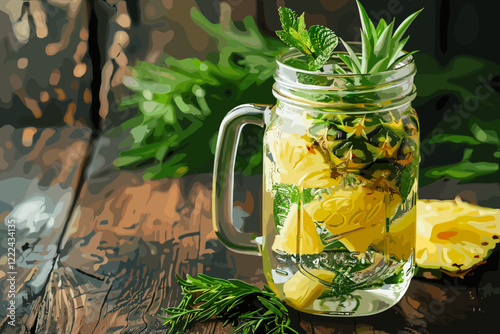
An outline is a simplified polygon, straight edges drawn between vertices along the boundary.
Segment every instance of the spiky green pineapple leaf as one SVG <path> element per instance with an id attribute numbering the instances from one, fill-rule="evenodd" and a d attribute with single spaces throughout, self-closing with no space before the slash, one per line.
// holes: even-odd
<path id="1" fill-rule="evenodd" d="M 394 61 L 392 66 L 389 67 L 391 67 L 395 66 L 406 59 L 407 58 L 412 55 L 420 51 L 418 50 L 417 50 L 407 53 L 404 54 L 399 57 Z"/>
<path id="2" fill-rule="evenodd" d="M 372 40 L 376 41 L 378 36 L 377 35 L 377 29 L 375 28 L 373 23 L 370 19 L 366 11 L 359 1 L 357 0 L 356 1 L 357 3 L 362 25 L 362 28 L 368 36 L 370 36 Z"/>
<path id="3" fill-rule="evenodd" d="M 385 71 L 391 69 L 405 59 L 417 51 L 401 54 L 405 44 L 408 40 L 408 37 L 401 41 L 402 37 L 410 25 L 422 10 L 415 12 L 403 21 L 394 32 L 395 22 L 393 19 L 389 24 L 383 19 L 380 20 L 376 28 L 364 8 L 358 0 L 356 0 L 358 6 L 361 23 L 362 52 L 361 55 L 356 55 L 348 45 L 342 41 L 346 48 L 349 60 L 345 60 L 346 56 L 341 58 L 353 73 L 376 73 Z"/>
<path id="4" fill-rule="evenodd" d="M 392 39 L 393 43 L 392 42 L 393 46 L 395 45 L 399 42 L 403 35 L 414 20 L 420 13 L 423 9 L 423 8 L 418 11 L 412 14 L 408 17 L 399 25 L 394 34 Z"/>
<path id="5" fill-rule="evenodd" d="M 399 42 L 397 46 L 395 48 L 392 56 L 389 61 L 390 66 L 388 67 L 391 68 L 394 64 L 395 66 L 395 61 L 400 55 L 400 54 L 403 50 L 404 46 L 409 39 L 410 36 L 407 36 L 406 38 Z"/>
<path id="6" fill-rule="evenodd" d="M 387 25 L 386 21 L 382 18 L 380 20 L 376 29 L 377 33 L 377 36 L 380 37 L 380 36 L 387 26 Z"/>
<path id="7" fill-rule="evenodd" d="M 360 71 L 362 67 L 358 57 L 356 54 L 348 44 L 341 37 L 340 39 L 346 49 L 348 53 L 348 55 L 339 55 L 339 56 L 346 64 L 351 70 L 354 73 L 360 73 Z M 347 63 L 345 59 L 348 57 L 350 59 Z"/>
<path id="8" fill-rule="evenodd" d="M 373 50 L 376 57 L 381 58 L 386 58 L 389 54 L 391 50 L 390 49 L 392 40 L 392 36 L 394 24 L 394 19 L 384 30 L 377 41 Z"/>
<path id="9" fill-rule="evenodd" d="M 362 54 L 366 56 L 362 58 L 361 67 L 361 69 L 360 69 L 363 73 L 367 73 L 370 65 L 370 59 L 373 62 L 374 57 L 372 55 L 373 47 L 368 36 L 367 35 L 362 29 L 361 31 L 362 43 Z"/>

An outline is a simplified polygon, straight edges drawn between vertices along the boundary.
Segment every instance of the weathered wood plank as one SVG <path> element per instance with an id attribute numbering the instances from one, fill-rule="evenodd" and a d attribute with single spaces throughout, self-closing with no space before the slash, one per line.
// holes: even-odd
<path id="1" fill-rule="evenodd" d="M 2 222 L 0 226 L 0 234 L 3 241 L 0 250 L 0 294 L 2 298 L 0 302 L 0 331 L 7 330 L 6 324 L 7 294 L 4 290 L 7 270 L 7 226 L 4 222 L 11 220 L 16 222 L 15 236 L 16 264 L 15 270 L 9 271 L 16 271 L 17 331 L 26 331 L 25 327 L 34 320 L 30 315 L 34 307 L 40 304 L 36 296 L 42 292 L 48 279 L 57 255 L 57 246 L 61 238 L 75 194 L 82 170 L 83 163 L 88 153 L 90 130 L 85 128 L 65 127 L 56 129 L 14 128 L 6 125 L 0 129 L 0 218 Z"/>
<path id="2" fill-rule="evenodd" d="M 184 179 L 143 181 L 140 173 L 123 172 L 109 167 L 93 174 L 83 187 L 81 196 L 78 200 L 66 234 L 63 239 L 57 270 L 52 275 L 38 318 L 37 331 L 66 331 L 70 328 L 72 332 L 102 332 L 109 331 L 126 333 L 136 331 L 149 332 L 162 329 L 161 308 L 175 305 L 182 298 L 175 276 L 195 275 L 207 269 L 212 273 L 228 278 L 239 272 L 239 278 L 262 285 L 263 277 L 258 271 L 261 265 L 259 257 L 254 257 L 254 265 L 248 269 L 248 261 L 237 260 L 218 241 L 213 230 L 211 219 L 211 175 L 204 175 Z M 73 279 L 75 273 L 110 284 L 99 288 Z M 95 316 L 97 304 L 89 304 L 89 296 L 99 292 L 99 315 Z M 68 302 L 69 297 L 75 294 L 76 289 L 83 300 L 80 306 Z M 71 287 L 61 282 L 73 280 Z M 93 312 L 93 317 L 87 316 L 84 312 Z M 76 310 L 82 314 L 76 317 Z M 50 319 L 60 319 L 56 323 Z"/>

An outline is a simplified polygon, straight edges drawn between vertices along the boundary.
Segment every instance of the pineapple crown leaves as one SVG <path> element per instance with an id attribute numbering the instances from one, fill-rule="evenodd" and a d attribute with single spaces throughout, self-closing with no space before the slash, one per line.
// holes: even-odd
<path id="1" fill-rule="evenodd" d="M 277 36 L 286 44 L 297 49 L 305 55 L 308 59 L 308 66 L 309 70 L 314 71 L 320 70 L 323 66 L 330 58 L 334 50 L 338 43 L 338 38 L 334 32 L 328 28 L 320 25 L 313 25 L 307 31 L 305 22 L 304 13 L 298 17 L 296 13 L 291 9 L 284 7 L 280 7 L 279 10 L 281 24 L 283 30 L 276 31 Z"/>
<path id="2" fill-rule="evenodd" d="M 409 52 L 401 55 L 403 49 L 409 38 L 409 36 L 403 39 L 402 38 L 409 26 L 423 9 L 416 12 L 407 17 L 394 32 L 395 20 L 388 23 L 382 18 L 376 27 L 370 19 L 366 11 L 359 1 L 356 0 L 358 7 L 362 25 L 361 30 L 361 35 L 362 55 L 360 57 L 354 53 L 350 46 L 341 39 L 348 53 L 339 56 L 345 63 L 353 73 L 376 73 L 392 69 L 398 64 L 405 59 L 418 51 Z"/>

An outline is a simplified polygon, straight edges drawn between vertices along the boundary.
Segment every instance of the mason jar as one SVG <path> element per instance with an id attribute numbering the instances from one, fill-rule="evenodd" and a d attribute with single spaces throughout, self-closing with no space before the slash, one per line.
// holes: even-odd
<path id="1" fill-rule="evenodd" d="M 375 314 L 391 307 L 400 300 L 407 289 L 414 271 L 417 186 L 419 155 L 419 127 L 417 114 L 410 104 L 417 94 L 413 81 L 416 70 L 413 58 L 409 57 L 394 69 L 374 74 L 345 74 L 345 66 L 336 53 L 321 71 L 301 70 L 301 54 L 292 48 L 278 57 L 273 92 L 277 100 L 275 106 L 245 105 L 233 109 L 225 118 L 220 129 L 215 161 L 213 194 L 214 198 L 213 215 L 216 232 L 225 245 L 238 252 L 257 253 L 262 256 L 264 273 L 268 284 L 281 300 L 300 311 L 333 316 L 355 316 Z M 239 132 L 245 123 L 264 126 L 263 171 L 262 237 L 241 232 L 232 225 L 233 168 Z"/>

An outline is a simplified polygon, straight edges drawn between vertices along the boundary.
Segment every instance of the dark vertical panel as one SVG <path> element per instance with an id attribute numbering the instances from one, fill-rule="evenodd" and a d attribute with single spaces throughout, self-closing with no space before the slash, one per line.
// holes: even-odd
<path id="1" fill-rule="evenodd" d="M 439 45 L 439 50 L 444 54 L 446 54 L 448 50 L 448 37 L 449 31 L 450 9 L 450 0 L 442 0 L 440 8 L 439 17 L 439 41 L 438 39 Z"/>
<path id="2" fill-rule="evenodd" d="M 100 109 L 99 91 L 101 80 L 101 72 L 102 68 L 101 61 L 101 55 L 99 51 L 99 45 L 98 41 L 99 31 L 99 24 L 94 1 L 88 1 L 90 5 L 89 30 L 89 54 L 93 65 L 93 69 L 92 73 L 93 77 L 91 84 L 92 97 L 91 112 L 90 118 L 95 135 L 99 132 L 100 126 L 99 107 Z"/>

